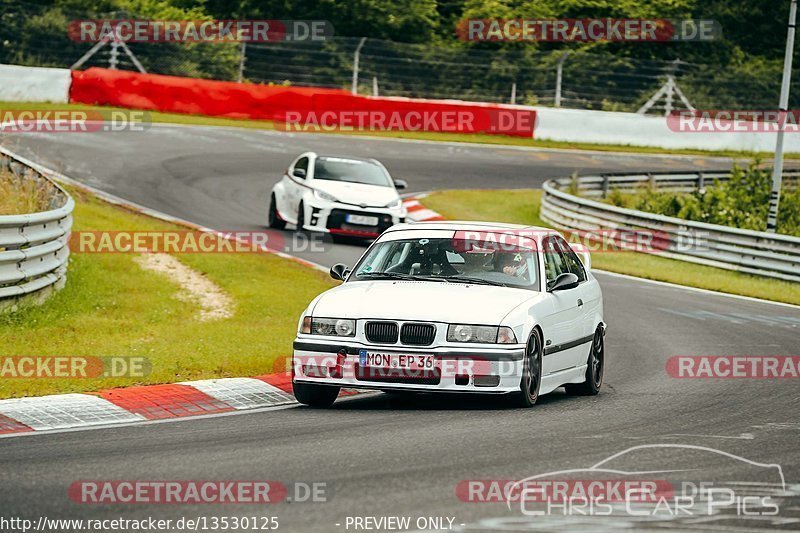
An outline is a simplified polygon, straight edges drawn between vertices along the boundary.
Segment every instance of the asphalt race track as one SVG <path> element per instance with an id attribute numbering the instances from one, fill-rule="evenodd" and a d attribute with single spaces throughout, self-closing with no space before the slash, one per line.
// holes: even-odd
<path id="1" fill-rule="evenodd" d="M 35 161 L 130 201 L 219 230 L 264 230 L 270 189 L 295 156 L 305 151 L 381 158 L 394 177 L 408 179 L 411 192 L 448 188 L 511 188 L 538 187 L 546 179 L 568 175 L 572 172 L 707 169 L 727 168 L 729 160 L 708 160 L 689 158 L 646 157 L 579 152 L 571 153 L 543 150 L 520 150 L 511 148 L 413 142 L 328 135 L 294 134 L 233 128 L 154 126 L 146 132 L 124 132 L 100 134 L 39 134 L 5 138 L 4 145 Z M 364 249 L 344 246 L 336 248 L 321 258 L 315 253 L 298 255 L 319 263 L 352 262 Z"/>
<path id="2" fill-rule="evenodd" d="M 554 392 L 529 411 L 509 407 L 501 398 L 369 395 L 340 401 L 330 411 L 297 407 L 182 421 L 0 439 L 0 505 L 6 514 L 29 517 L 72 518 L 239 516 L 278 515 L 282 531 L 347 531 L 347 517 L 399 516 L 422 517 L 451 517 L 460 530 L 619 530 L 625 527 L 713 531 L 800 530 L 800 497 L 777 498 L 781 510 L 776 516 L 744 516 L 733 513 L 648 520 L 644 517 L 526 516 L 502 503 L 467 503 L 456 497 L 459 481 L 481 479 L 513 480 L 565 469 L 587 468 L 631 447 L 655 444 L 674 446 L 634 449 L 615 460 L 618 469 L 657 477 L 667 470 L 691 472 L 707 483 L 736 484 L 763 496 L 781 488 L 782 479 L 760 464 L 779 465 L 788 490 L 800 495 L 800 388 L 796 379 L 675 379 L 664 370 L 668 357 L 676 355 L 797 355 L 800 338 L 800 309 L 722 296 L 598 273 L 604 292 L 607 323 L 605 384 L 599 396 L 584 399 Z M 263 229 L 269 190 L 294 155 L 305 150 L 377 157 L 416 191 L 444 188 L 537 187 L 544 179 L 574 172 L 711 169 L 728 166 L 730 161 L 426 143 L 224 129 L 156 126 L 144 133 L 35 135 L 1 139 L 4 146 L 88 184 L 143 205 L 217 229 Z M 86 479 L 279 480 L 288 486 L 296 482 L 326 482 L 328 503 L 278 503 L 273 506 L 79 505 L 68 500 L 67 489 L 73 481 Z M 336 246 L 324 255 L 300 254 L 321 264 L 355 260 L 362 247 Z M 713 453 L 700 447 L 723 451 L 739 459 Z"/>

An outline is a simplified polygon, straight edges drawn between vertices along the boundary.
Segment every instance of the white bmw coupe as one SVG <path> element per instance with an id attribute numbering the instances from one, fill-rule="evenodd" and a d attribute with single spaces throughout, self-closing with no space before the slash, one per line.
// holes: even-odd
<path id="1" fill-rule="evenodd" d="M 293 388 L 300 403 L 320 407 L 332 405 L 342 387 L 397 391 L 514 394 L 521 406 L 532 406 L 539 396 L 564 385 L 568 394 L 596 395 L 602 385 L 605 356 L 602 293 L 591 271 L 588 252 L 579 257 L 559 233 L 546 228 L 475 222 L 433 222 L 397 225 L 387 230 L 370 246 L 352 270 L 340 263 L 331 268 L 331 277 L 345 282 L 317 296 L 302 314 L 293 348 Z"/>
<path id="2" fill-rule="evenodd" d="M 306 152 L 297 157 L 291 164 L 281 179 L 272 189 L 269 207 L 269 226 L 278 229 L 284 228 L 287 222 L 296 225 L 297 229 L 327 233 L 335 237 L 375 238 L 391 225 L 406 221 L 407 212 L 397 191 L 408 186 L 404 180 L 394 180 L 384 166 L 377 160 L 319 155 L 313 152 Z"/>

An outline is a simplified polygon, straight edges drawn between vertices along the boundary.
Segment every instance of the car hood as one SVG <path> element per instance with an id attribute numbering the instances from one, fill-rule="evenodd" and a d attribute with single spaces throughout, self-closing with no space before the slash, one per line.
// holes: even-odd
<path id="1" fill-rule="evenodd" d="M 397 199 L 399 196 L 397 190 L 392 187 L 386 187 L 326 180 L 314 180 L 312 186 L 317 189 L 331 195 L 341 202 L 358 205 L 363 203 L 367 206 L 382 207 Z"/>
<path id="2" fill-rule="evenodd" d="M 530 290 L 456 283 L 413 281 L 377 280 L 345 283 L 322 294 L 312 310 L 312 316 L 343 318 L 379 318 L 405 320 L 421 320 L 454 323 L 500 325 L 503 318 L 516 307 L 525 301 L 541 298 L 541 294 Z"/>

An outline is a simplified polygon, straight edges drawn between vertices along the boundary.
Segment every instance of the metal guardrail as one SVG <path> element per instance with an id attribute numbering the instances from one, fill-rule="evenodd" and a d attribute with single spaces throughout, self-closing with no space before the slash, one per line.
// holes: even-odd
<path id="1" fill-rule="evenodd" d="M 67 261 L 69 254 L 68 242 L 75 202 L 69 194 L 54 182 L 34 169 L 16 160 L 0 148 L 0 170 L 8 170 L 18 179 L 45 180 L 51 189 L 49 210 L 30 214 L 0 216 L 0 308 L 25 296 L 32 295 L 53 288 L 60 288 L 66 280 Z"/>
<path id="2" fill-rule="evenodd" d="M 541 204 L 540 218 L 559 228 L 581 232 L 592 242 L 608 242 L 610 233 L 614 243 L 620 248 L 640 250 L 643 237 L 653 243 L 652 249 L 661 256 L 762 276 L 800 282 L 800 238 L 785 235 L 741 229 L 692 221 L 613 206 L 587 197 L 603 197 L 614 188 L 630 193 L 649 185 L 664 190 L 687 192 L 713 184 L 714 180 L 723 181 L 728 179 L 729 171 L 715 171 L 698 173 L 622 174 L 564 178 L 547 181 L 543 186 L 544 192 Z M 800 170 L 786 171 L 789 177 L 800 177 Z"/>

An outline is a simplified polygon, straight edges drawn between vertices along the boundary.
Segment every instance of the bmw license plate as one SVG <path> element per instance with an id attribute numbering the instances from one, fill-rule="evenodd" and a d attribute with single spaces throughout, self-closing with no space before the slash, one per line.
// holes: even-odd
<path id="1" fill-rule="evenodd" d="M 378 217 L 374 216 L 361 215 L 355 214 L 347 214 L 344 220 L 348 223 L 367 226 L 376 226 L 379 221 Z"/>
<path id="2" fill-rule="evenodd" d="M 359 355 L 359 363 L 361 367 L 366 367 L 388 369 L 419 370 L 432 370 L 434 367 L 434 359 L 433 355 L 408 354 L 402 354 L 360 350 Z"/>

